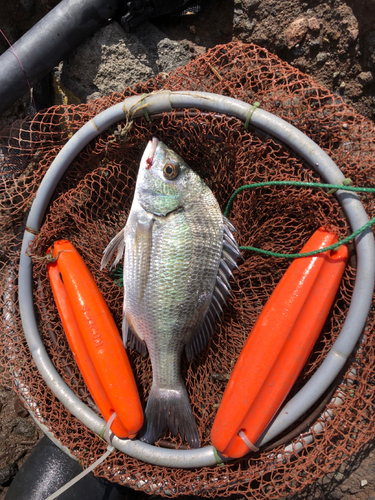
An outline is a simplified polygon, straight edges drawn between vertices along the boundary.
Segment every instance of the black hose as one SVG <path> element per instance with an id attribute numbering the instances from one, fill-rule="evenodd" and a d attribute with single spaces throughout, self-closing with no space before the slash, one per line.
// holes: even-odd
<path id="1" fill-rule="evenodd" d="M 44 500 L 72 479 L 82 471 L 80 464 L 62 451 L 45 435 L 34 449 L 12 482 L 4 500 Z M 110 482 L 103 478 L 96 477 L 92 474 L 88 474 L 59 496 L 59 500 L 143 500 L 146 496 L 122 485 Z"/>
<path id="2" fill-rule="evenodd" d="M 81 43 L 114 15 L 121 0 L 63 0 L 24 35 L 10 48 L 0 56 L 0 115 L 16 101 L 29 91 L 29 86 L 33 86 L 46 75 L 73 49 Z"/>

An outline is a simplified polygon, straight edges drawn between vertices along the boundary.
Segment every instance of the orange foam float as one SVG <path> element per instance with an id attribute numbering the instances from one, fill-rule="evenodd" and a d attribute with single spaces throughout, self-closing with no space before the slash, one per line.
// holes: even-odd
<path id="1" fill-rule="evenodd" d="M 89 270 L 74 246 L 68 240 L 59 240 L 53 244 L 53 256 L 58 260 L 48 263 L 48 272 L 54 297 L 69 344 L 83 377 L 92 396 L 107 423 L 114 413 L 117 413 L 111 425 L 111 431 L 121 438 L 134 437 L 143 425 L 143 413 L 136 384 L 126 352 L 114 320 Z"/>
<path id="2" fill-rule="evenodd" d="M 239 458 L 252 451 L 257 451 L 257 443 L 285 399 L 306 362 L 324 324 L 334 301 L 348 258 L 347 246 L 342 245 L 338 249 L 294 260 L 278 284 L 265 306 L 247 340 L 233 370 L 215 419 L 211 434 L 212 444 L 224 457 Z M 332 245 L 339 240 L 335 234 L 320 227 L 312 236 L 300 252 L 306 253 Z"/>

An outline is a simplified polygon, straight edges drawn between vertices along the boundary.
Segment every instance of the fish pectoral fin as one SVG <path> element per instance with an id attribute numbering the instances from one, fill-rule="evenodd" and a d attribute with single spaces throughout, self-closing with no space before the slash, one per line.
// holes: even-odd
<path id="1" fill-rule="evenodd" d="M 115 260 L 111 266 L 110 270 L 117 266 L 122 257 L 124 253 L 125 247 L 125 233 L 126 225 L 110 242 L 104 251 L 103 256 L 101 262 L 101 270 L 106 267 L 108 263 L 112 257 L 115 251 L 117 250 L 117 255 Z"/>
<path id="2" fill-rule="evenodd" d="M 135 272 L 137 277 L 137 282 L 138 290 L 137 290 L 139 301 L 143 299 L 147 286 L 151 264 L 152 248 L 152 231 L 155 220 L 152 218 L 146 218 L 137 222 L 133 243 L 133 255 L 134 253 L 133 261 L 136 266 Z"/>

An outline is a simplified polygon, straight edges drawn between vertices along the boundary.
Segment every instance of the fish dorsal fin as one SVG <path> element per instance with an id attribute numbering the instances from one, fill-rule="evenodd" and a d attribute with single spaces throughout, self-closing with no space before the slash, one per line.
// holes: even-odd
<path id="1" fill-rule="evenodd" d="M 185 349 L 188 361 L 191 362 L 194 358 L 207 344 L 213 334 L 216 327 L 216 320 L 222 313 L 223 307 L 226 303 L 226 296 L 231 293 L 231 287 L 228 279 L 233 276 L 232 272 L 234 267 L 238 268 L 236 261 L 238 258 L 242 257 L 237 243 L 231 232 L 236 230 L 233 225 L 223 216 L 224 229 L 222 253 L 217 276 L 210 304 L 200 328 L 187 345 Z"/>
<path id="2" fill-rule="evenodd" d="M 104 251 L 103 256 L 101 262 L 101 269 L 107 266 L 108 263 L 112 257 L 115 251 L 117 250 L 117 255 L 115 260 L 111 266 L 110 270 L 116 267 L 120 261 L 124 253 L 125 247 L 125 226 L 110 242 Z"/>

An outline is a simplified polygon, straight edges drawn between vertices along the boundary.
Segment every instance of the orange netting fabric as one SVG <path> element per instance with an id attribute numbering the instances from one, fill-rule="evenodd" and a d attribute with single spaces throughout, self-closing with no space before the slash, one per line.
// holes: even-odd
<path id="1" fill-rule="evenodd" d="M 70 414 L 51 392 L 35 367 L 22 330 L 17 299 L 17 272 L 20 248 L 20 235 L 28 210 L 43 176 L 60 149 L 79 128 L 98 113 L 128 96 L 162 90 L 198 90 L 227 95 L 248 102 L 260 101 L 262 108 L 279 116 L 296 126 L 325 150 L 356 186 L 374 186 L 375 160 L 375 131 L 371 122 L 357 114 L 336 95 L 318 85 L 308 77 L 258 46 L 233 43 L 217 47 L 167 77 L 162 75 L 136 87 L 86 104 L 56 106 L 18 123 L 2 133 L 0 164 L 1 180 L 0 205 L 2 221 L 1 242 L 1 301 L 3 325 L 0 345 L 2 382 L 13 385 L 36 417 L 86 467 L 104 453 L 107 445 Z M 68 238 L 83 256 L 120 328 L 122 312 L 122 292 L 106 270 L 100 272 L 100 260 L 107 243 L 125 224 L 130 207 L 140 158 L 147 141 L 154 135 L 174 149 L 205 179 L 224 210 L 227 201 L 236 188 L 248 183 L 275 180 L 320 181 L 319 177 L 294 152 L 259 130 L 246 130 L 239 120 L 216 114 L 197 111 L 177 110 L 156 117 L 136 119 L 128 132 L 122 122 L 100 135 L 77 156 L 58 185 L 32 251 L 35 256 L 43 256 L 50 245 L 58 238 Z M 274 498 L 297 491 L 334 469 L 370 439 L 375 430 L 374 404 L 375 352 L 373 339 L 374 313 L 373 308 L 369 315 L 363 342 L 351 359 L 335 392 L 345 401 L 336 409 L 328 397 L 325 407 L 334 409 L 333 419 L 327 421 L 324 433 L 320 434 L 297 455 L 285 455 L 283 443 L 221 466 L 190 470 L 152 466 L 116 451 L 96 470 L 96 474 L 147 492 L 170 496 L 193 494 L 209 497 L 239 493 L 249 498 Z M 254 253 L 244 253 L 244 261 L 233 285 L 234 299 L 230 299 L 215 333 L 208 346 L 190 366 L 186 361 L 182 368 L 203 446 L 210 444 L 210 430 L 230 373 L 250 330 L 272 291 L 290 263 L 285 259 L 265 257 Z M 291 187 L 268 187 L 239 193 L 233 205 L 229 218 L 240 232 L 239 244 L 286 253 L 297 253 L 318 226 L 332 227 L 341 237 L 348 234 L 347 222 L 337 200 L 321 191 Z M 34 303 L 43 341 L 53 363 L 65 381 L 83 401 L 95 408 L 69 349 L 57 312 L 46 272 L 46 262 L 34 259 Z M 292 392 L 296 393 L 321 363 L 339 333 L 350 303 L 355 274 L 355 251 L 352 255 L 330 316 L 312 353 Z M 151 366 L 149 360 L 130 350 L 129 355 L 144 406 L 151 386 Z M 360 195 L 370 217 L 375 215 L 374 202 L 368 195 Z M 313 412 L 314 407 L 292 427 L 298 427 Z M 184 446 L 178 439 L 167 436 L 172 446 Z M 289 428 L 285 433 L 287 442 L 291 440 Z"/>

